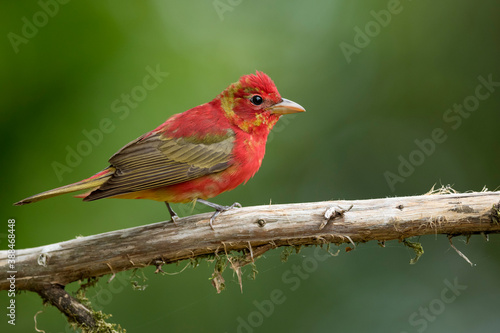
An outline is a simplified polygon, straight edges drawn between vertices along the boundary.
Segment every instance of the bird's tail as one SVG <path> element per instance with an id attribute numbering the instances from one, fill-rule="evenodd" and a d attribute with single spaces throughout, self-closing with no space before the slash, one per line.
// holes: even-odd
<path id="1" fill-rule="evenodd" d="M 14 205 L 18 206 L 27 204 L 42 200 L 63 194 L 69 193 L 82 190 L 94 189 L 97 188 L 103 184 L 109 179 L 111 178 L 115 170 L 113 167 L 109 167 L 104 170 L 98 173 L 91 177 L 78 182 L 60 187 L 37 194 L 24 199 L 18 202 L 14 203 Z"/>

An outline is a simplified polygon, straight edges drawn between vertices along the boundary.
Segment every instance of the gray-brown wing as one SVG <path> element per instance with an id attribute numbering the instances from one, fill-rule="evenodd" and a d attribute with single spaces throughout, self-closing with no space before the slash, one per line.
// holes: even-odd
<path id="1" fill-rule="evenodd" d="M 204 143 L 200 141 L 191 141 L 181 138 L 166 138 L 159 134 L 155 134 L 132 141 L 111 157 L 109 161 L 112 167 L 116 168 L 114 175 L 106 182 L 83 200 L 88 201 L 144 190 L 166 186 L 184 182 L 209 174 L 219 172 L 229 167 L 231 161 L 234 142 L 234 132 L 230 131 L 224 136 L 213 136 Z"/>

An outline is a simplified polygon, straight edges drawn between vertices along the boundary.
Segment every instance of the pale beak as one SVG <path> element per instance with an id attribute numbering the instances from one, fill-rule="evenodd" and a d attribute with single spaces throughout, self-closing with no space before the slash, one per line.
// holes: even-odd
<path id="1" fill-rule="evenodd" d="M 306 110 L 300 105 L 290 100 L 286 99 L 283 98 L 281 102 L 274 105 L 268 108 L 268 110 L 270 110 L 272 114 L 282 115 L 296 113 L 301 112 L 305 112 Z"/>

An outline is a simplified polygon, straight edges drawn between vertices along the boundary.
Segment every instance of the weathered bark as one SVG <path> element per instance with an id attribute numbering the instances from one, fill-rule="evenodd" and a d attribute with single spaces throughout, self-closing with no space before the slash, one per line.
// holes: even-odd
<path id="1" fill-rule="evenodd" d="M 64 291 L 64 286 L 74 281 L 97 277 L 126 270 L 154 265 L 160 270 L 161 265 L 211 254 L 228 253 L 233 250 L 247 250 L 246 258 L 231 264 L 236 270 L 271 249 L 281 246 L 294 246 L 333 243 L 400 240 L 410 237 L 431 234 L 462 235 L 500 233 L 500 192 L 478 192 L 458 194 L 440 194 L 367 200 L 335 201 L 279 205 L 258 206 L 236 209 L 218 215 L 212 231 L 208 223 L 211 213 L 201 214 L 180 219 L 175 223 L 163 222 L 79 238 L 54 244 L 28 249 L 16 250 L 15 267 L 15 285 L 17 290 L 30 290 L 38 293 L 83 327 L 95 328 L 96 320 L 88 309 Z M 7 251 L 0 251 L 0 291 L 9 289 Z"/>
<path id="2" fill-rule="evenodd" d="M 65 291 L 63 286 L 50 284 L 46 285 L 40 285 L 36 292 L 45 300 L 49 302 L 56 307 L 72 321 L 78 322 L 80 325 L 83 324 L 87 327 L 96 327 L 96 321 L 92 314 L 92 312 Z"/>
<path id="3" fill-rule="evenodd" d="M 366 200 L 334 201 L 294 204 L 259 206 L 236 209 L 221 214 L 216 220 L 213 231 L 208 225 L 209 213 L 182 218 L 177 223 L 163 222 L 79 238 L 54 244 L 28 249 L 16 250 L 16 289 L 21 290 L 37 290 L 43 284 L 55 284 L 64 286 L 70 282 L 150 265 L 166 264 L 194 257 L 226 251 L 246 249 L 262 254 L 259 248 L 265 245 L 267 249 L 289 245 L 305 245 L 326 243 L 363 242 L 374 240 L 385 241 L 429 234 L 467 235 L 500 232 L 499 213 L 500 192 L 480 192 L 473 193 L 416 196 Z M 0 290 L 8 290 L 7 271 L 7 251 L 0 251 Z M 331 218 L 325 218 L 325 213 L 329 214 Z"/>

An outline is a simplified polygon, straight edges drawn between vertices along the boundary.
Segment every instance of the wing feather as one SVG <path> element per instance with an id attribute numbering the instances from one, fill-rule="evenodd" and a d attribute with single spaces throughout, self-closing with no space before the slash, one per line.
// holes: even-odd
<path id="1" fill-rule="evenodd" d="M 209 140 L 189 140 L 182 138 L 168 138 L 159 133 L 147 136 L 143 136 L 128 144 L 110 158 L 109 162 L 116 170 L 114 174 L 108 181 L 88 195 L 84 200 L 89 201 L 144 190 L 173 185 L 214 173 L 222 171 L 229 167 L 232 159 L 232 152 L 234 144 L 234 132 L 230 130 L 224 136 L 211 136 Z"/>

